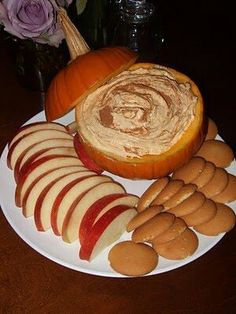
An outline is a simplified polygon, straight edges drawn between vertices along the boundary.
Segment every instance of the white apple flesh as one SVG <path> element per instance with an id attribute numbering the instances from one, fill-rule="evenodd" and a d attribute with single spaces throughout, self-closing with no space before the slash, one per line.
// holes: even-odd
<path id="1" fill-rule="evenodd" d="M 35 131 L 41 130 L 52 129 L 58 130 L 61 131 L 68 132 L 68 131 L 67 127 L 61 124 L 55 122 L 51 122 L 39 121 L 41 122 L 36 122 L 29 124 L 23 126 L 18 129 L 18 131 L 11 141 L 9 142 L 8 147 L 9 148 L 18 140 L 24 136 Z"/>
<path id="2" fill-rule="evenodd" d="M 53 204 L 51 212 L 51 224 L 53 232 L 57 235 L 62 235 L 62 228 L 64 221 L 68 215 L 72 212 L 84 194 L 88 191 L 93 187 L 98 185 L 103 182 L 111 181 L 111 178 L 104 176 L 95 175 L 86 177 L 73 182 L 67 185 L 60 193 Z"/>
<path id="3" fill-rule="evenodd" d="M 51 228 L 51 213 L 53 206 L 53 204 L 58 196 L 62 190 L 64 188 L 70 184 L 74 181 L 84 177 L 88 177 L 94 175 L 95 173 L 91 171 L 85 170 L 81 171 L 75 168 L 78 167 L 67 167 L 68 173 L 62 177 L 57 180 L 52 182 L 45 188 L 42 191 L 39 195 L 36 201 L 34 213 L 34 219 L 36 227 L 38 231 L 45 231 Z"/>
<path id="4" fill-rule="evenodd" d="M 38 160 L 31 164 L 29 166 L 26 170 L 19 178 L 18 185 L 17 183 L 15 194 L 15 200 L 16 206 L 21 207 L 23 199 L 24 196 L 28 188 L 41 177 L 47 173 L 55 169 L 60 168 L 64 166 L 82 166 L 81 162 L 78 158 L 69 156 L 48 156 Z"/>
<path id="5" fill-rule="evenodd" d="M 29 217 L 33 215 L 35 211 L 35 206 L 38 198 L 40 194 L 47 186 L 53 182 L 55 182 L 61 177 L 69 173 L 70 173 L 70 167 L 66 166 L 65 166 L 53 170 L 43 176 L 33 184 L 30 187 L 27 192 L 24 196 L 22 203 L 22 210 L 23 214 L 25 217 Z M 82 172 L 85 168 L 81 166 L 79 166 L 79 170 Z"/>
<path id="6" fill-rule="evenodd" d="M 24 172 L 25 167 L 29 167 L 29 164 L 34 162 L 44 157 L 49 156 L 68 156 L 77 157 L 77 155 L 73 148 L 57 147 L 58 148 L 53 148 L 47 149 L 36 154 L 24 165 L 18 173 L 18 177 L 19 176 L 21 175 L 21 171 Z M 16 179 L 16 183 L 18 181 L 17 177 Z"/>
<path id="7" fill-rule="evenodd" d="M 75 152 L 74 148 L 70 147 L 53 147 L 55 148 L 50 148 L 45 150 L 42 152 L 37 154 L 32 161 L 35 161 L 43 157 L 51 155 L 60 155 L 78 157 L 76 152 Z"/>
<path id="8" fill-rule="evenodd" d="M 124 232 L 129 221 L 137 214 L 136 210 L 125 205 L 117 205 L 105 213 L 95 224 L 85 239 L 83 244 L 80 249 L 79 253 L 80 259 L 84 260 L 91 261 L 98 255 L 106 248 L 119 239 Z"/>
<path id="9" fill-rule="evenodd" d="M 62 230 L 62 237 L 64 241 L 71 243 L 78 239 L 79 233 L 80 224 L 83 217 L 89 207 L 99 199 L 107 195 L 114 193 L 126 193 L 125 190 L 119 183 L 113 181 L 111 182 L 105 182 L 98 185 L 87 191 L 75 206 L 68 211 L 63 221 Z"/>
<path id="10" fill-rule="evenodd" d="M 14 170 L 14 175 L 17 182 L 19 175 L 20 170 L 21 172 L 22 167 L 26 166 L 26 164 L 32 162 L 35 156 L 41 152 L 45 151 L 49 149 L 60 147 L 69 148 L 74 148 L 72 139 L 64 139 L 57 138 L 53 139 L 48 139 L 38 143 L 36 143 L 25 150 L 17 160 Z"/>
<path id="11" fill-rule="evenodd" d="M 17 140 L 10 148 L 8 152 L 7 159 L 7 164 L 10 169 L 14 169 L 17 160 L 21 155 L 26 150 L 31 146 L 38 142 L 48 139 L 58 138 L 67 139 L 71 139 L 72 137 L 69 133 L 62 131 L 51 129 L 53 130 L 39 130 L 28 134 Z"/>
<path id="12" fill-rule="evenodd" d="M 80 227 L 79 230 L 79 238 L 81 245 L 82 245 L 88 234 L 91 230 L 93 226 L 100 218 L 102 216 L 109 210 L 113 207 L 116 206 L 121 205 L 125 205 L 131 208 L 135 207 L 136 206 L 139 199 L 137 196 L 130 194 L 125 193 L 127 194 L 113 194 L 107 195 L 99 199 L 88 208 L 81 221 Z"/>

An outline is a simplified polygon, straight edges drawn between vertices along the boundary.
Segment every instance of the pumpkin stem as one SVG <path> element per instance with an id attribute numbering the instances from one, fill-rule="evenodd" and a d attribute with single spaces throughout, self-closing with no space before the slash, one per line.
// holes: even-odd
<path id="1" fill-rule="evenodd" d="M 60 22 L 65 35 L 65 37 L 69 51 L 71 60 L 74 60 L 77 56 L 85 54 L 90 51 L 90 49 L 86 42 L 78 30 L 72 22 L 68 16 L 66 10 L 62 8 L 58 8 L 58 18 Z"/>

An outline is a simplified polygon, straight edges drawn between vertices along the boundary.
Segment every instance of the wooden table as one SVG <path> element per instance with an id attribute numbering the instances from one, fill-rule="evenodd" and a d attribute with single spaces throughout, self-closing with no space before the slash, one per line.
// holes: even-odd
<path id="1" fill-rule="evenodd" d="M 163 314 L 204 313 L 234 313 L 236 304 L 236 228 L 230 232 L 212 249 L 200 258 L 185 266 L 159 275 L 142 278 L 124 279 L 109 278 L 90 275 L 74 271 L 53 262 L 36 252 L 21 239 L 13 230 L 6 220 L 4 215 L 0 211 L 0 313 L 82 313 L 159 313 Z M 157 59 L 159 63 L 169 65 L 191 76 L 199 86 L 204 96 L 207 114 L 213 118 L 218 126 L 220 135 L 236 151 L 235 124 L 236 105 L 235 98 L 235 54 L 233 46 L 233 23 L 229 15 L 231 11 L 205 4 L 200 2 L 197 9 L 184 9 L 178 4 L 174 7 L 163 7 L 163 11 L 166 17 L 166 41 L 160 54 Z M 39 93 L 26 90 L 20 86 L 16 79 L 14 69 L 4 44 L 1 39 L 0 46 L 0 152 L 20 125 L 41 110 Z M 5 177 L 0 177 L 1 185 Z"/>

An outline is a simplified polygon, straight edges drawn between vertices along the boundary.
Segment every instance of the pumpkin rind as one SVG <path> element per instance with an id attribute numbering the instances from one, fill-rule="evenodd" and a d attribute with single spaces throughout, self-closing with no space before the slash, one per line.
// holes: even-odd
<path id="1" fill-rule="evenodd" d="M 196 84 L 183 74 L 176 71 L 176 70 L 168 68 L 174 75 L 179 82 L 190 82 L 193 90 L 194 94 L 198 96 L 198 100 L 196 106 L 196 116 L 190 125 L 178 141 L 167 151 L 158 155 L 146 155 L 139 158 L 123 158 L 116 156 L 112 156 L 100 151 L 93 147 L 91 143 L 85 141 L 83 142 L 84 148 L 89 156 L 102 168 L 110 172 L 123 177 L 133 179 L 152 179 L 168 175 L 188 161 L 195 153 L 199 148 L 205 138 L 206 130 L 206 124 L 204 116 L 204 110 L 202 96 Z M 130 69 L 136 69 L 141 66 L 139 64 L 134 64 Z M 149 67 L 154 66 L 151 64 L 140 64 L 143 67 Z M 79 119 L 78 110 L 76 110 L 76 117 L 79 124 Z"/>
<path id="2" fill-rule="evenodd" d="M 113 76 L 118 74 L 132 65 L 137 60 L 137 55 L 124 47 L 109 47 L 89 52 L 76 58 L 57 74 L 50 85 L 46 95 L 45 108 L 46 117 L 47 121 L 52 121 L 61 117 L 73 108 L 85 97 L 91 92 L 103 84 Z"/>

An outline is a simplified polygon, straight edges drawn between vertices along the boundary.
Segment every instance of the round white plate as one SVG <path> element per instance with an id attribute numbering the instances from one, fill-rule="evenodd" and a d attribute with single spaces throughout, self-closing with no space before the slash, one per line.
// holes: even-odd
<path id="1" fill-rule="evenodd" d="M 22 214 L 20 209 L 15 206 L 14 197 L 15 189 L 16 185 L 14 179 L 12 171 L 7 168 L 6 159 L 8 148 L 6 146 L 2 154 L 0 162 L 0 202 L 2 210 L 9 223 L 15 231 L 25 242 L 42 255 L 55 262 L 69 268 L 82 272 L 95 275 L 110 277 L 125 277 L 113 271 L 110 266 L 107 257 L 109 251 L 109 247 L 92 262 L 83 261 L 79 259 L 79 241 L 72 244 L 68 244 L 62 241 L 60 237 L 55 236 L 51 230 L 44 232 L 38 232 L 34 224 L 33 218 L 25 218 Z M 195 254 L 190 257 L 180 261 L 168 260 L 160 257 L 158 267 L 147 275 L 154 275 L 175 269 L 185 265 L 197 259 L 208 251 L 220 241 L 224 234 L 214 237 L 209 237 L 198 234 L 199 240 L 199 246 Z M 143 180 L 137 181 L 133 181 L 116 176 L 107 173 L 126 188 L 127 192 L 140 196 L 153 181 Z M 68 124 L 73 121 L 73 111 L 57 121 L 64 124 Z M 44 112 L 41 112 L 28 121 L 27 124 L 33 122 L 45 120 Z M 236 174 L 236 166 L 234 161 L 231 166 L 226 170 L 231 173 Z M 130 235 L 126 232 L 120 240 L 129 239 Z M 236 202 L 230 204 L 231 208 L 236 212 Z"/>

